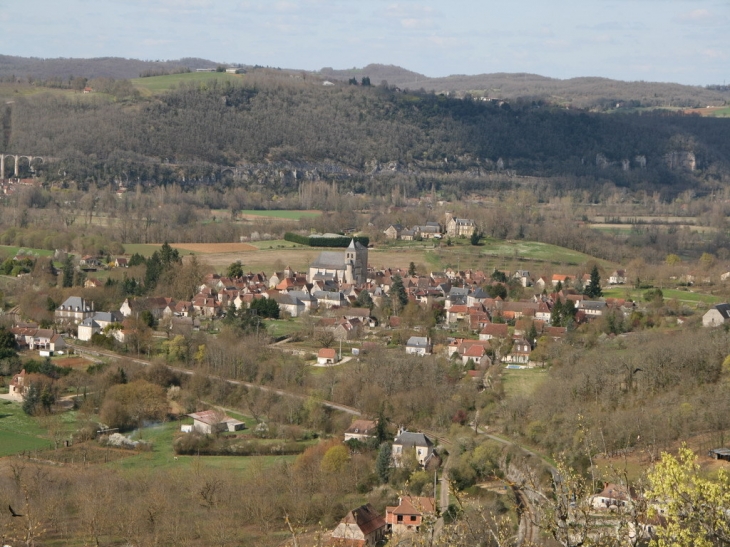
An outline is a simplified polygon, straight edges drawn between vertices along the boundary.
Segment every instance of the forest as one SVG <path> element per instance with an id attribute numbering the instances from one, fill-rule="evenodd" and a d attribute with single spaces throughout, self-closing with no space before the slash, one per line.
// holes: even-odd
<path id="1" fill-rule="evenodd" d="M 243 76 L 239 82 L 207 82 L 182 86 L 152 98 L 129 94 L 124 86 L 107 86 L 113 93 L 82 96 L 51 94 L 24 95 L 6 106 L 3 114 L 4 136 L 0 151 L 45 156 L 52 160 L 33 166 L 47 183 L 110 184 L 216 184 L 249 186 L 263 183 L 285 193 L 297 191 L 300 182 L 310 180 L 337 180 L 346 191 L 388 194 L 393 186 L 388 182 L 394 174 L 413 180 L 416 186 L 475 190 L 493 185 L 491 177 L 538 176 L 553 178 L 555 187 L 594 188 L 609 181 L 621 188 L 665 191 L 668 197 L 691 187 L 709 193 L 727 179 L 730 153 L 730 127 L 725 120 L 660 111 L 621 115 L 605 115 L 565 109 L 542 101 L 519 100 L 499 104 L 469 98 L 457 99 L 425 92 L 401 92 L 391 87 L 340 85 L 324 87 L 318 82 L 262 69 Z"/>

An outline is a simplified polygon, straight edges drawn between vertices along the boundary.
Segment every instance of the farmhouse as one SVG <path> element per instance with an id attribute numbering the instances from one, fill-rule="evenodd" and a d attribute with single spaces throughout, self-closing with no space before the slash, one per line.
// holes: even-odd
<path id="1" fill-rule="evenodd" d="M 351 425 L 344 433 L 344 440 L 347 441 L 353 439 L 363 441 L 373 438 L 375 438 L 376 428 L 377 425 L 375 421 L 369 420 L 355 420 Z"/>
<path id="2" fill-rule="evenodd" d="M 204 434 L 212 434 L 224 431 L 236 431 L 245 429 L 245 424 L 228 416 L 224 413 L 216 410 L 208 410 L 199 412 L 188 414 L 194 421 L 192 428 L 196 432 Z"/>
<path id="3" fill-rule="evenodd" d="M 12 400 L 18 401 L 22 401 L 26 390 L 25 381 L 26 372 L 24 368 L 19 374 L 14 375 L 10 384 L 9 387 L 8 397 Z"/>
<path id="4" fill-rule="evenodd" d="M 722 325 L 730 320 L 730 304 L 726 303 L 716 305 L 705 313 L 702 318 L 703 326 L 708 327 L 718 326 Z"/>
<path id="5" fill-rule="evenodd" d="M 632 495 L 628 488 L 622 485 L 608 483 L 600 493 L 591 496 L 590 501 L 592 507 L 596 509 L 612 509 L 620 507 L 624 507 L 632 503 Z"/>
<path id="6" fill-rule="evenodd" d="M 622 269 L 613 271 L 613 272 L 609 277 L 609 284 L 613 285 L 618 284 L 625 284 L 627 281 L 627 275 L 626 270 Z"/>
<path id="7" fill-rule="evenodd" d="M 348 512 L 331 534 L 331 540 L 330 545 L 343 546 L 374 546 L 382 542 L 385 536 L 386 524 L 385 519 L 376 511 L 372 505 L 368 503 Z"/>

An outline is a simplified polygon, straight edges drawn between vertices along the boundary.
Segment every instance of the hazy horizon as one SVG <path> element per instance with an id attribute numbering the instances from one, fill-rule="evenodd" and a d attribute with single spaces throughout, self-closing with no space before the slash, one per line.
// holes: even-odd
<path id="1" fill-rule="evenodd" d="M 70 0 L 60 3 L 43 0 L 31 0 L 21 3 L 0 0 L 0 19 L 4 24 L 1 53 L 23 57 L 66 58 L 120 57 L 150 60 L 198 57 L 220 62 L 250 64 L 317 71 L 326 66 L 341 70 L 373 63 L 397 66 L 431 77 L 493 73 L 531 73 L 553 78 L 600 77 L 628 81 L 673 82 L 694 85 L 722 84 L 730 78 L 730 2 L 715 0 L 599 0 L 588 3 L 560 1 L 548 4 L 527 0 L 511 6 L 492 6 L 471 0 L 446 3 L 435 0 L 355 3 L 344 0 L 284 0 L 270 3 L 242 0 L 227 2 L 212 0 Z M 32 13 L 32 24 L 20 24 Z"/>

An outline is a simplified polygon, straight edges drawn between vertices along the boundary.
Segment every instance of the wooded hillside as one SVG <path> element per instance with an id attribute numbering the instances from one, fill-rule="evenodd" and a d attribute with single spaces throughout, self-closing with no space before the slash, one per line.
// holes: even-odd
<path id="1" fill-rule="evenodd" d="M 339 178 L 355 191 L 371 191 L 374 173 L 396 173 L 424 179 L 429 176 L 455 174 L 467 181 L 505 170 L 524 175 L 576 177 L 588 186 L 607 179 L 619 186 L 680 189 L 720 181 L 730 166 L 730 125 L 724 120 L 660 112 L 614 116 L 567 110 L 531 100 L 502 104 L 421 93 L 405 93 L 381 86 L 368 87 L 345 85 L 322 87 L 321 82 L 263 71 L 242 77 L 241 83 L 211 81 L 177 88 L 154 98 L 128 97 L 120 100 L 104 94 L 76 95 L 43 94 L 21 97 L 6 106 L 4 151 L 55 157 L 59 167 L 46 167 L 44 174 L 49 181 L 62 177 L 106 183 L 116 180 L 162 183 L 173 181 L 217 181 L 227 175 L 242 184 L 254 181 L 295 189 L 301 179 Z M 270 170 L 264 180 L 251 173 L 257 169 Z"/>

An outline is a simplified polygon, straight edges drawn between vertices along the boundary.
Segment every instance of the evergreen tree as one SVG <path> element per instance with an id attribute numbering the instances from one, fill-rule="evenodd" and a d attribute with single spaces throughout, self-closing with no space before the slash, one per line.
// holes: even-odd
<path id="1" fill-rule="evenodd" d="M 376 460 L 376 473 L 380 481 L 384 484 L 388 482 L 390 474 L 392 449 L 390 443 L 384 442 L 380 446 Z"/>
<path id="2" fill-rule="evenodd" d="M 385 443 L 388 439 L 387 424 L 387 419 L 385 415 L 384 405 L 381 404 L 381 406 L 377 420 L 376 427 L 376 438 L 379 444 Z"/>
<path id="3" fill-rule="evenodd" d="M 72 255 L 68 254 L 64 261 L 63 270 L 62 285 L 64 288 L 73 287 L 74 276 L 73 259 Z"/>
<path id="4" fill-rule="evenodd" d="M 141 254 L 137 253 L 134 253 L 131 257 L 128 262 L 128 266 L 131 267 L 143 264 L 147 261 L 145 259 Z"/>
<path id="5" fill-rule="evenodd" d="M 584 293 L 587 297 L 593 299 L 600 298 L 602 295 L 602 291 L 600 283 L 601 280 L 597 265 L 594 265 L 591 271 L 589 284 L 585 287 Z"/>
<path id="6" fill-rule="evenodd" d="M 471 245 L 475 246 L 479 245 L 480 241 L 481 240 L 483 236 L 481 232 L 479 230 L 475 229 L 472 233 L 470 240 Z"/>
<path id="7" fill-rule="evenodd" d="M 402 279 L 399 275 L 394 276 L 390 290 L 390 296 L 394 306 L 394 311 L 399 310 L 406 306 L 408 303 L 408 298 Z"/>
<path id="8" fill-rule="evenodd" d="M 408 270 L 408 275 L 411 276 L 411 277 L 416 275 L 416 267 L 414 262 L 410 262 Z"/>
<path id="9" fill-rule="evenodd" d="M 358 296 L 356 302 L 357 307 L 368 308 L 372 310 L 374 306 L 374 303 L 370 294 L 367 290 L 363 289 Z"/>

